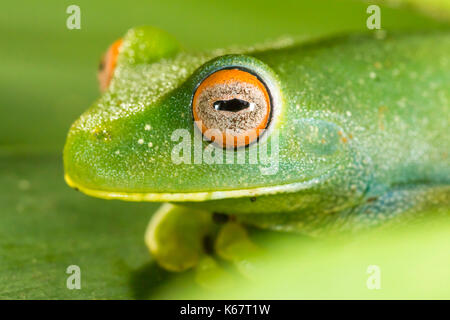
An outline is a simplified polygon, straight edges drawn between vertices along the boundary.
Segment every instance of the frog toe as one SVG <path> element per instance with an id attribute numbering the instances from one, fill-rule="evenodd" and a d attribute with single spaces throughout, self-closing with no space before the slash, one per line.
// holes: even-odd
<path id="1" fill-rule="evenodd" d="M 150 252 L 159 265 L 165 269 L 171 271 L 183 271 L 191 268 L 197 265 L 201 258 L 206 254 L 204 240 L 209 238 L 209 234 L 213 232 L 213 225 L 211 215 L 207 212 L 183 208 L 172 204 L 164 204 L 155 214 L 152 218 L 147 228 L 145 236 L 145 242 Z"/>
<path id="2" fill-rule="evenodd" d="M 251 240 L 245 227 L 237 222 L 229 221 L 222 227 L 217 236 L 215 244 L 215 253 L 220 257 L 225 260 L 232 262 L 236 267 L 240 273 L 248 278 L 252 278 L 252 274 L 254 274 L 254 261 L 263 254 L 263 250 Z"/>

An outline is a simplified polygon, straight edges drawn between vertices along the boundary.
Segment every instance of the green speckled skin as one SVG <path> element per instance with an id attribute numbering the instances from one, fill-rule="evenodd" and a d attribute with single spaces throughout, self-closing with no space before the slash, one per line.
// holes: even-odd
<path id="1" fill-rule="evenodd" d="M 411 34 L 389 34 L 381 39 L 371 34 L 342 36 L 298 43 L 288 39 L 270 45 L 245 49 L 229 49 L 203 53 L 188 53 L 179 48 L 171 38 L 151 28 L 132 29 L 125 38 L 117 67 L 109 89 L 75 122 L 70 130 L 64 152 L 65 171 L 71 185 L 91 195 L 128 200 L 146 200 L 145 194 L 159 195 L 186 194 L 184 198 L 172 198 L 172 202 L 209 211 L 237 215 L 243 222 L 269 228 L 313 232 L 314 227 L 332 222 L 348 229 L 357 228 L 360 214 L 386 216 L 386 211 L 396 215 L 413 208 L 419 209 L 427 204 L 448 206 L 450 174 L 449 156 L 450 64 L 450 33 L 445 31 Z M 170 140 L 175 129 L 185 129 L 194 135 L 191 101 L 195 88 L 211 72 L 227 66 L 242 66 L 264 76 L 278 92 L 277 117 L 272 129 L 261 143 L 270 144 L 277 135 L 279 152 L 276 174 L 261 175 L 261 164 L 174 164 L 170 154 L 179 141 Z M 212 192 L 246 190 L 241 194 L 237 192 L 218 195 Z M 245 149 L 245 154 L 257 147 L 257 143 Z M 145 37 L 146 33 L 158 33 L 158 37 Z M 206 195 L 201 199 L 192 195 L 200 192 Z M 159 48 L 152 41 L 164 43 Z M 210 143 L 203 140 L 203 149 Z"/>

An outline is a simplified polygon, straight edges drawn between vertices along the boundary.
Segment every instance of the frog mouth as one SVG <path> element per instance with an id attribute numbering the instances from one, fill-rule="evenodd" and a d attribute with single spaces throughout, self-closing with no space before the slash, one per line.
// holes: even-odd
<path id="1" fill-rule="evenodd" d="M 66 173 L 64 177 L 67 184 L 71 187 L 89 196 L 105 199 L 112 199 L 135 202 L 199 202 L 211 200 L 216 200 L 232 198 L 241 198 L 284 193 L 291 193 L 312 188 L 329 177 L 333 172 L 329 172 L 319 177 L 304 181 L 278 185 L 274 186 L 260 187 L 245 189 L 227 190 L 223 190 L 203 192 L 175 193 L 140 193 L 113 191 L 98 190 L 85 187 L 75 182 Z"/>

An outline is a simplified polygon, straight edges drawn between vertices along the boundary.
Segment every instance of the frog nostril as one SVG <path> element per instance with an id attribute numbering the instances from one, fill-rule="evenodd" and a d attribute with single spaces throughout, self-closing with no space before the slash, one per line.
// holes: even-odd
<path id="1" fill-rule="evenodd" d="M 235 99 L 225 100 L 221 100 L 215 101 L 213 105 L 216 111 L 221 111 L 238 112 L 245 109 L 250 108 L 250 112 L 251 111 L 255 108 L 254 104 L 244 100 L 233 98 Z"/>
<path id="2" fill-rule="evenodd" d="M 97 129 L 92 132 L 95 138 L 99 139 L 97 140 L 110 141 L 111 139 L 111 135 L 109 131 L 105 129 Z"/>

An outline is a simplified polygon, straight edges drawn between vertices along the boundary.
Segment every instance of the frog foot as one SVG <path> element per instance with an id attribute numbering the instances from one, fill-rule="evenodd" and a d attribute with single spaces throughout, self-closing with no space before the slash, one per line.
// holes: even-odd
<path id="1" fill-rule="evenodd" d="M 196 278 L 202 282 L 211 275 L 215 277 L 222 277 L 227 273 L 219 260 L 225 260 L 235 265 L 241 274 L 248 276 L 252 273 L 252 258 L 262 251 L 250 239 L 245 228 L 240 224 L 221 214 L 211 214 L 210 212 L 192 209 L 170 204 L 164 204 L 155 214 L 148 225 L 145 237 L 145 242 L 152 255 L 160 266 L 169 271 L 183 271 L 195 267 L 197 273 Z"/>
<path id="2" fill-rule="evenodd" d="M 145 234 L 145 242 L 152 255 L 160 266 L 169 271 L 184 271 L 197 265 L 201 258 L 205 255 L 208 246 L 207 242 L 212 238 L 215 232 L 214 224 L 210 213 L 203 211 L 190 209 L 170 204 L 164 204 L 155 214 L 150 221 Z"/>
<path id="3" fill-rule="evenodd" d="M 234 264 L 240 273 L 250 279 L 254 273 L 254 260 L 258 258 L 262 253 L 262 249 L 252 242 L 245 227 L 241 224 L 234 221 L 229 221 L 221 228 L 216 238 L 215 245 L 215 253 L 221 258 Z"/>

